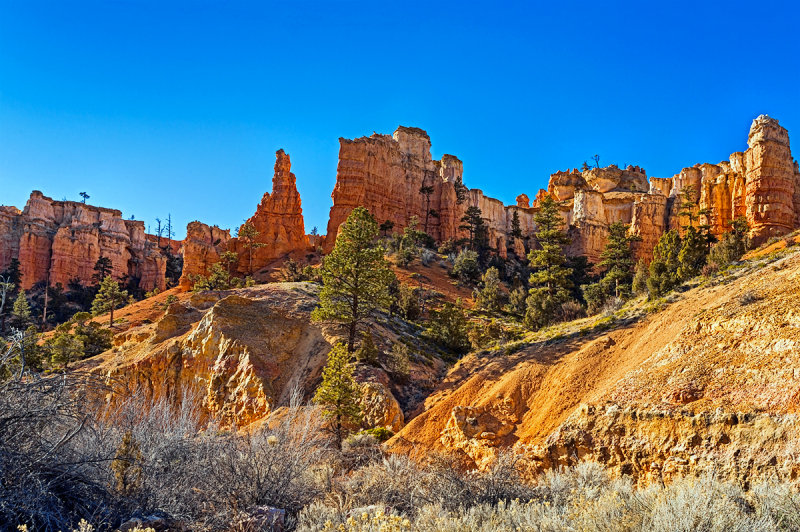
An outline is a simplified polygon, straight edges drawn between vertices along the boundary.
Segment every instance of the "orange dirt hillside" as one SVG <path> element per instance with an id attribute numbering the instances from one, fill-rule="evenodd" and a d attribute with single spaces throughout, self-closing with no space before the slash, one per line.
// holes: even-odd
<path id="1" fill-rule="evenodd" d="M 667 480 L 675 474 L 706 470 L 746 480 L 771 472 L 794 477 L 794 450 L 800 441 L 796 414 L 800 401 L 800 252 L 789 250 L 782 259 L 773 255 L 720 278 L 713 285 L 696 287 L 674 297 L 678 300 L 660 311 L 607 332 L 577 334 L 560 340 L 534 343 L 511 354 L 500 351 L 468 355 L 450 371 L 438 389 L 425 401 L 425 409 L 387 444 L 393 451 L 426 453 L 432 450 L 454 451 L 470 464 L 487 465 L 501 448 L 514 446 L 538 469 L 574 464 L 584 458 L 601 462 L 617 473 L 627 473 L 642 481 Z"/>

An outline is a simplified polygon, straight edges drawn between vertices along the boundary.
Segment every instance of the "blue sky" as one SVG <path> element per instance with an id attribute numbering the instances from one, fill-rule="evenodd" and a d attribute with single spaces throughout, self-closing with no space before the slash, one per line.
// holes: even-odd
<path id="1" fill-rule="evenodd" d="M 253 213 L 264 191 L 270 190 L 275 151 L 281 147 L 291 154 L 308 230 L 315 225 L 325 232 L 336 170 L 339 138 L 391 132 L 400 124 L 425 128 L 431 136 L 435 158 L 450 152 L 464 160 L 466 184 L 511 204 L 520 192 L 533 196 L 554 171 L 577 166 L 597 152 L 603 164 L 639 164 L 651 175 L 667 177 L 697 162 L 717 162 L 744 148 L 751 119 L 764 112 L 780 120 L 793 138 L 800 138 L 800 8 L 793 2 L 471 2 L 141 1 L 52 2 L 0 0 L 0 203 L 22 206 L 33 188 L 53 197 L 79 200 L 80 190 L 91 194 L 90 203 L 116 208 L 149 224 L 171 212 L 182 238 L 186 222 L 197 219 L 232 229 Z"/>

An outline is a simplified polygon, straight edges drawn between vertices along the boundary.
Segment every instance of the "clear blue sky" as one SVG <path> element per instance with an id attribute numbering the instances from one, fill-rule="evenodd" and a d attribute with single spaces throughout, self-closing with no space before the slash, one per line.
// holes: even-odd
<path id="1" fill-rule="evenodd" d="M 337 163 L 338 138 L 392 132 L 398 124 L 425 128 L 432 138 L 434 156 L 452 152 L 464 161 L 466 184 L 511 204 L 518 193 L 535 194 L 553 171 L 577 166 L 597 152 L 603 164 L 640 164 L 652 176 L 669 176 L 697 162 L 717 162 L 745 146 L 750 121 L 761 112 L 776 117 L 800 143 L 800 11 L 795 2 L 609 1 L 573 2 L 353 2 L 121 1 L 0 0 L 0 203 L 22 206 L 33 188 L 53 197 L 79 200 L 80 190 L 91 194 L 90 203 L 116 208 L 148 223 L 171 212 L 182 238 L 186 222 L 197 219 L 232 229 L 253 213 L 263 192 L 270 189 L 275 150 L 283 147 L 291 156 L 308 226 L 325 230 Z"/>

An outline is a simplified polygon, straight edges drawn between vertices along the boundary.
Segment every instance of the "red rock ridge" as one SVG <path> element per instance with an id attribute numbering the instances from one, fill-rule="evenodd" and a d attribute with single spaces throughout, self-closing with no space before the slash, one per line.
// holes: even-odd
<path id="1" fill-rule="evenodd" d="M 69 201 L 56 201 L 35 190 L 31 195 L 23 211 L 10 207 L 0 207 L 0 270 L 6 268 L 13 257 L 19 259 L 23 288 L 27 289 L 39 282 L 45 281 L 52 285 L 59 283 L 66 287 L 70 280 L 77 279 L 84 284 L 91 284 L 97 259 L 101 256 L 108 257 L 112 263 L 112 275 L 118 278 L 129 277 L 139 279 L 139 286 L 146 290 L 165 287 L 166 258 L 146 239 L 144 221 L 123 220 L 120 211 Z"/>
<path id="2" fill-rule="evenodd" d="M 763 115 L 754 120 L 749 137 L 749 150 L 731 154 L 730 160 L 716 165 L 705 163 L 686 168 L 671 178 L 648 178 L 644 170 L 637 166 L 562 170 L 551 175 L 547 189 L 537 192 L 532 208 L 527 194 L 518 195 L 515 205 L 507 206 L 476 189 L 468 190 L 466 201 L 460 204 L 456 200 L 455 184 L 463 178 L 463 166 L 459 158 L 446 154 L 438 161 L 431 158 L 429 136 L 421 129 L 400 126 L 392 136 L 377 134 L 352 140 L 341 139 L 337 177 L 324 248 L 327 253 L 332 249 L 339 226 L 356 206 L 366 206 L 380 223 L 392 221 L 394 231 L 401 231 L 415 216 L 423 229 L 428 200 L 420 190 L 422 186 L 433 187 L 429 207 L 438 212 L 439 217 L 429 217 L 427 231 L 437 242 L 467 236 L 459 227 L 464 213 L 471 204 L 480 208 L 489 228 L 490 243 L 504 258 L 510 248 L 519 254 L 534 244 L 531 236 L 535 229 L 533 218 L 543 194 L 549 193 L 561 202 L 561 211 L 572 240 L 568 250 L 570 254 L 587 256 L 591 262 L 597 262 L 606 242 L 609 225 L 618 221 L 630 225 L 630 232 L 643 238 L 636 246 L 637 256 L 648 258 L 659 238 L 667 229 L 685 226 L 689 220 L 679 215 L 682 191 L 690 184 L 697 193 L 697 224 L 708 224 L 714 234 L 719 235 L 730 229 L 730 222 L 738 216 L 747 216 L 755 244 L 800 227 L 800 171 L 790 155 L 788 132 L 773 119 Z M 514 210 L 518 215 L 525 242 L 512 242 L 510 236 Z"/>

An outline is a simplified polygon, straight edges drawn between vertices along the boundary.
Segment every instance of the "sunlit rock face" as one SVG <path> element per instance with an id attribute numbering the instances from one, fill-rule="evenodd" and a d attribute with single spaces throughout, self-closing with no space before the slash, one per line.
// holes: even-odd
<path id="1" fill-rule="evenodd" d="M 399 127 L 392 136 L 377 134 L 352 140 L 341 139 L 337 178 L 324 249 L 332 249 L 339 226 L 356 206 L 366 206 L 380 223 L 391 221 L 394 231 L 400 231 L 416 217 L 420 226 L 438 241 L 466 237 L 460 220 L 469 206 L 479 206 L 489 228 L 489 244 L 505 257 L 510 250 L 519 255 L 534 246 L 535 216 L 544 193 L 559 201 L 561 213 L 572 241 L 568 249 L 569 254 L 585 256 L 596 263 L 606 243 L 609 225 L 615 222 L 628 223 L 630 232 L 642 238 L 635 246 L 637 256 L 648 259 L 659 238 L 666 230 L 683 228 L 689 224 L 708 225 L 712 233 L 719 235 L 730 229 L 731 220 L 744 215 L 750 224 L 754 241 L 758 243 L 771 236 L 783 234 L 800 225 L 800 171 L 791 156 L 787 131 L 771 118 L 762 115 L 753 121 L 747 151 L 732 153 L 730 160 L 715 164 L 704 163 L 685 168 L 670 178 L 648 177 L 644 169 L 638 166 L 571 169 L 551 174 L 546 190 L 539 190 L 532 204 L 527 194 L 519 194 L 514 205 L 507 206 L 475 189 L 469 190 L 461 203 L 457 202 L 456 187 L 463 177 L 463 163 L 453 155 L 444 155 L 439 162 L 430 156 L 430 136 L 419 128 Z M 514 210 L 518 215 L 524 238 L 514 240 L 510 235 Z M 694 213 L 689 217 L 683 204 L 689 200 L 695 201 Z M 429 195 L 421 192 L 422 187 L 433 187 Z M 432 209 L 438 216 L 432 216 L 425 213 Z"/>
<path id="2" fill-rule="evenodd" d="M 223 230 L 216 226 L 210 226 L 198 221 L 188 223 L 186 237 L 183 242 L 181 252 L 183 259 L 183 269 L 179 284 L 182 289 L 190 289 L 193 283 L 192 279 L 197 276 L 207 276 L 210 271 L 212 265 L 220 261 L 221 254 L 227 250 L 228 243 L 231 239 L 229 230 Z"/>
<path id="3" fill-rule="evenodd" d="M 432 159 L 430 138 L 424 130 L 400 126 L 392 136 L 379 134 L 352 140 L 341 138 L 336 184 L 332 195 L 333 205 L 331 209 L 324 249 L 329 252 L 333 247 L 339 227 L 355 207 L 364 206 L 370 211 L 379 223 L 392 222 L 394 231 L 401 231 L 416 217 L 419 228 L 427 231 L 437 242 L 466 236 L 461 219 L 470 205 L 480 207 L 488 227 L 490 244 L 502 256 L 506 256 L 508 247 L 517 248 L 509 236 L 513 209 L 517 210 L 521 227 L 529 232 L 533 227 L 533 211 L 524 200 L 513 206 L 506 206 L 498 200 L 486 196 L 478 188 L 467 191 L 462 202 L 458 203 L 456 187 L 463 177 L 463 164 L 457 157 L 444 154 L 440 160 Z M 423 187 L 431 187 L 430 193 L 423 192 Z"/>
<path id="4" fill-rule="evenodd" d="M 222 253 L 228 251 L 235 252 L 237 259 L 230 264 L 230 272 L 248 276 L 293 254 L 305 254 L 319 245 L 321 238 L 317 235 L 306 235 L 300 196 L 296 186 L 296 177 L 291 171 L 290 157 L 282 150 L 277 150 L 271 192 L 265 192 L 253 215 L 247 221 L 258 233 L 254 240 L 257 245 L 250 247 L 241 238 L 231 237 L 230 231 L 196 221 L 190 223 L 187 228 L 187 236 L 182 249 L 184 264 L 180 285 L 184 289 L 190 289 L 195 276 L 208 274 L 212 265 L 220 261 Z"/>
<path id="5" fill-rule="evenodd" d="M 272 193 L 266 192 L 257 207 L 254 215 L 247 220 L 259 233 L 255 239 L 261 246 L 252 248 L 252 260 L 249 256 L 251 252 L 238 238 L 231 242 L 231 248 L 239 254 L 237 270 L 242 274 L 247 274 L 261 269 L 278 259 L 294 252 L 305 251 L 310 248 L 309 239 L 305 232 L 300 195 L 296 187 L 296 177 L 291 171 L 290 157 L 282 149 L 277 151 L 272 182 Z"/>
<path id="6" fill-rule="evenodd" d="M 23 288 L 27 289 L 40 282 L 48 282 L 51 286 L 60 283 L 66 287 L 70 281 L 77 280 L 85 285 L 93 284 L 94 267 L 100 256 L 110 258 L 112 266 L 111 274 L 118 279 L 132 279 L 144 290 L 165 289 L 166 258 L 155 245 L 146 239 L 144 222 L 123 219 L 120 211 L 69 201 L 56 201 L 34 190 L 22 212 L 12 207 L 0 207 L 0 270 L 5 269 L 13 258 L 20 260 Z"/>

